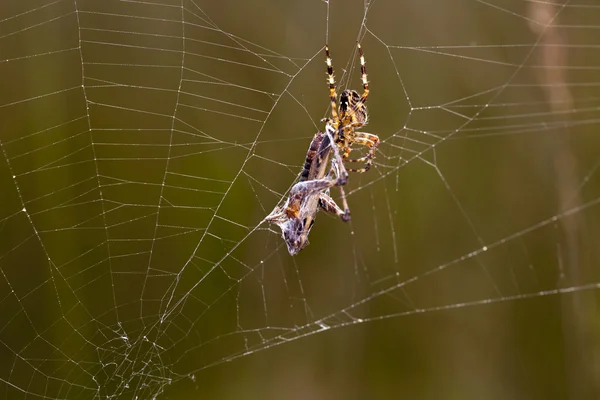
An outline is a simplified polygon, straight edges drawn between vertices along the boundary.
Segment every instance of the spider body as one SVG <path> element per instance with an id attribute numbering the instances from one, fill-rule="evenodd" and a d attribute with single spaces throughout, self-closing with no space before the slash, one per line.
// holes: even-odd
<path id="1" fill-rule="evenodd" d="M 346 89 L 341 93 L 339 102 L 340 104 L 340 111 L 344 118 L 341 123 L 342 130 L 350 130 L 354 127 L 360 127 L 366 125 L 368 120 L 368 115 L 366 106 L 364 102 L 361 102 L 361 97 L 357 91 Z"/>
<path id="2" fill-rule="evenodd" d="M 266 219 L 280 226 L 289 254 L 295 255 L 309 244 L 308 237 L 319 209 L 335 214 L 346 222 L 350 220 L 350 212 L 342 186 L 346 184 L 348 177 L 348 171 L 362 173 L 370 168 L 379 140 L 377 135 L 356 131 L 368 122 L 368 115 L 365 103 L 369 94 L 369 90 L 364 57 L 361 46 L 357 43 L 361 67 L 361 77 L 363 85 L 363 94 L 347 89 L 341 93 L 338 108 L 333 68 L 328 46 L 325 46 L 328 82 L 330 91 L 331 117 L 324 119 L 326 132 L 316 132 L 308 149 L 303 169 L 300 174 L 299 182 L 292 187 L 288 198 L 282 207 L 276 207 Z M 353 143 L 370 148 L 362 158 L 349 159 Z M 340 189 L 343 209 L 329 196 L 329 189 L 337 185 Z M 364 163 L 364 167 L 357 169 L 345 169 L 344 162 Z M 330 169 L 328 166 L 331 155 L 333 155 Z"/>
<path id="3" fill-rule="evenodd" d="M 366 71 L 365 60 L 362 48 L 357 41 L 357 44 L 361 67 L 361 78 L 363 86 L 363 94 L 359 95 L 357 91 L 347 89 L 342 92 L 339 99 L 339 114 L 337 111 L 337 97 L 334 80 L 332 63 L 328 46 L 325 47 L 326 55 L 327 73 L 328 77 L 327 80 L 330 90 L 331 114 L 331 118 L 325 119 L 326 124 L 332 126 L 336 132 L 334 139 L 337 145 L 343 152 L 343 162 L 365 163 L 364 167 L 359 169 L 347 169 L 352 172 L 366 172 L 371 166 L 374 155 L 379 143 L 379 139 L 377 135 L 356 131 L 368 123 L 368 113 L 365 103 L 369 94 L 369 88 Z M 354 143 L 365 146 L 369 148 L 368 152 L 362 157 L 355 159 L 348 159 Z"/>

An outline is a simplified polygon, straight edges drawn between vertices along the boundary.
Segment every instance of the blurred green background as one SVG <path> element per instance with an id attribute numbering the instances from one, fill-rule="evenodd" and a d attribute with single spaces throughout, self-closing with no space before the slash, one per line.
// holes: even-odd
<path id="1" fill-rule="evenodd" d="M 391 1 L 187 1 L 140 2 L 73 0 L 2 2 L 0 16 L 0 399 L 147 399 L 600 399 L 599 250 L 600 159 L 598 155 L 600 9 L 594 3 L 454 0 Z M 371 88 L 368 131 L 382 138 L 373 170 L 351 176 L 346 190 L 353 218 L 349 226 L 321 213 L 310 235 L 311 245 L 294 258 L 289 256 L 277 228 L 261 221 L 283 199 L 300 171 L 310 140 L 328 111 L 323 45 L 329 42 L 339 88 L 361 87 L 354 44 L 359 38 L 364 49 Z"/>

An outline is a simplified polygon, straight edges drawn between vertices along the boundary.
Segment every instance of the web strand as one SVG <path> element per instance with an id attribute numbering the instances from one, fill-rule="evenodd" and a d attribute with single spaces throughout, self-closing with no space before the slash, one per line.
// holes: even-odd
<path id="1" fill-rule="evenodd" d="M 0 265 L 0 398 L 88 399 L 165 398 L 193 381 L 196 395 L 211 386 L 204 374 L 250 356 L 265 356 L 304 337 L 323 340 L 360 329 L 370 342 L 346 345 L 359 356 L 379 332 L 405 332 L 423 320 L 474 313 L 487 313 L 486 324 L 517 328 L 495 311 L 561 315 L 570 345 L 598 351 L 592 334 L 600 276 L 595 272 L 600 162 L 597 155 L 599 42 L 593 33 L 600 18 L 599 6 L 568 1 L 552 4 L 467 0 L 433 10 L 421 4 L 376 0 L 353 5 L 330 0 L 282 6 L 266 1 L 268 15 L 246 2 L 211 3 L 191 0 L 94 2 L 79 0 L 23 1 L 0 10 L 1 70 L 5 87 L 0 96 L 0 179 L 2 186 Z M 311 138 L 331 113 L 324 54 L 325 43 L 331 48 L 337 93 L 362 86 L 355 39 L 362 41 L 369 75 L 369 124 L 362 129 L 381 138 L 371 170 L 351 175 L 345 189 L 353 220 L 348 225 L 319 212 L 306 249 L 290 258 L 279 232 L 264 219 L 275 206 L 283 204 L 300 175 Z M 472 332 L 449 327 L 449 340 Z M 528 309 L 534 301 L 547 302 L 533 313 Z M 573 398 L 584 392 L 570 387 Z M 582 376 L 594 368 L 583 365 Z M 591 394 L 600 389 L 588 382 Z"/>

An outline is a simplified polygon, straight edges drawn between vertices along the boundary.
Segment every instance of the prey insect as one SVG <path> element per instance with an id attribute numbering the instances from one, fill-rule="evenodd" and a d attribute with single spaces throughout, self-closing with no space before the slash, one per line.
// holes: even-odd
<path id="1" fill-rule="evenodd" d="M 353 90 L 344 90 L 340 96 L 338 108 L 333 68 L 328 46 L 325 46 L 327 70 L 327 82 L 329 86 L 331 106 L 331 118 L 324 119 L 326 132 L 319 132 L 315 134 L 307 152 L 305 163 L 298 182 L 292 187 L 288 198 L 282 207 L 276 207 L 265 220 L 276 224 L 281 228 L 283 238 L 291 255 L 295 255 L 309 244 L 308 236 L 319 209 L 335 214 L 346 222 L 350 220 L 350 212 L 342 186 L 346 184 L 348 177 L 348 171 L 363 173 L 370 168 L 379 139 L 376 135 L 355 131 L 369 122 L 365 103 L 369 93 L 364 54 L 360 45 L 357 41 L 363 92 L 362 96 Z M 368 152 L 362 157 L 350 160 L 349 156 L 355 143 L 369 148 Z M 330 187 L 339 186 L 343 208 L 339 207 L 329 194 Z M 345 169 L 344 162 L 365 163 L 361 169 Z M 327 167 L 331 158 L 331 168 Z"/>
<path id="2" fill-rule="evenodd" d="M 350 218 L 350 213 L 342 187 L 347 182 L 348 173 L 344 167 L 342 158 L 336 148 L 330 127 L 325 133 L 319 132 L 314 136 L 308 151 L 303 171 L 301 172 L 300 181 L 292 187 L 288 198 L 282 207 L 276 207 L 266 219 L 276 224 L 281 228 L 283 238 L 291 255 L 295 255 L 309 244 L 308 236 L 314 222 L 319 209 L 338 215 L 343 220 L 347 222 Z M 340 208 L 329 195 L 328 190 L 334 186 L 339 186 L 341 191 L 344 209 Z M 328 162 L 332 154 L 331 168 L 327 174 Z"/>

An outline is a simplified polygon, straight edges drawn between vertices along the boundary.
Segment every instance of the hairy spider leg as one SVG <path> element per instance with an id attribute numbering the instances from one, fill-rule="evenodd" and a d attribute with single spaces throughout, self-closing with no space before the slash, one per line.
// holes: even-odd
<path id="1" fill-rule="evenodd" d="M 336 128 L 339 124 L 339 119 L 338 114 L 336 109 L 337 95 L 335 86 L 335 82 L 333 73 L 332 58 L 331 60 L 328 44 L 325 47 L 326 56 L 327 74 L 328 78 L 327 81 L 329 85 L 330 97 L 331 107 L 332 121 Z"/>
<path id="2" fill-rule="evenodd" d="M 365 59 L 362 48 L 359 42 L 357 40 L 357 46 L 359 54 L 361 67 L 361 76 L 363 87 L 363 93 L 361 97 L 361 103 L 367 102 L 366 101 L 369 94 L 369 87 L 367 79 L 366 64 Z"/>
<path id="3" fill-rule="evenodd" d="M 349 159 L 348 157 L 351 151 L 351 148 L 347 147 L 344 150 L 343 161 L 345 162 L 360 163 L 365 162 L 365 167 L 358 169 L 348 169 L 349 172 L 363 173 L 369 170 L 372 164 L 375 152 L 379 144 L 379 137 L 376 135 L 364 132 L 354 132 L 354 143 L 364 146 L 369 148 L 369 149 L 365 156 L 355 159 Z"/>

